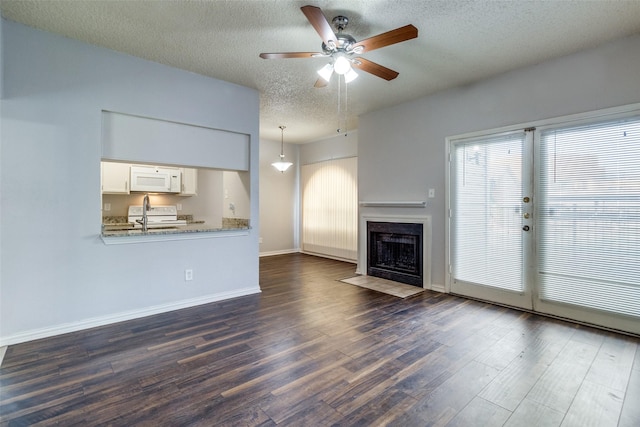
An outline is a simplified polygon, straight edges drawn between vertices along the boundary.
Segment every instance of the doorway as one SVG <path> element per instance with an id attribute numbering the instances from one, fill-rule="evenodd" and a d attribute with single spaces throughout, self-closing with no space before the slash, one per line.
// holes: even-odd
<path id="1" fill-rule="evenodd" d="M 449 140 L 448 281 L 450 292 L 634 333 L 640 332 L 640 194 L 640 115 L 574 121 L 519 130 Z"/>

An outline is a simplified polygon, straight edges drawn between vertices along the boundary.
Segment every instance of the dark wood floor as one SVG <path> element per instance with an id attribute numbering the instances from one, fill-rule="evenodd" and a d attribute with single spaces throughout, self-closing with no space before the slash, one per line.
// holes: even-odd
<path id="1" fill-rule="evenodd" d="M 354 274 L 354 265 L 298 254 L 262 258 L 261 263 L 261 286 L 263 293 L 9 347 L 0 371 L 0 425 L 125 426 L 141 425 L 168 426 L 330 426 L 416 426 L 439 425 L 462 426 L 640 426 L 640 352 L 637 339 L 575 325 L 478 302 L 428 291 L 404 300 L 336 281 Z"/>

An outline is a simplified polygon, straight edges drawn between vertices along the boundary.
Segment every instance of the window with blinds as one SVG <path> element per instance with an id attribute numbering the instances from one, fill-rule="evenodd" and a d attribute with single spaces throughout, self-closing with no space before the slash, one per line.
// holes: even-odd
<path id="1" fill-rule="evenodd" d="M 302 251 L 348 260 L 357 260 L 358 211 L 357 186 L 357 157 L 332 160 L 301 166 L 302 216 Z"/>
<path id="2" fill-rule="evenodd" d="M 493 135 L 457 142 L 452 146 L 453 182 L 451 227 L 452 241 L 452 272 L 454 280 L 517 292 L 523 292 L 523 241 L 521 227 L 522 170 L 524 131 L 503 135 Z"/>
<path id="3" fill-rule="evenodd" d="M 581 126 L 571 126 L 540 131 L 536 213 L 539 298 L 543 300 L 572 304 L 640 318 L 640 118 L 635 118 Z"/>

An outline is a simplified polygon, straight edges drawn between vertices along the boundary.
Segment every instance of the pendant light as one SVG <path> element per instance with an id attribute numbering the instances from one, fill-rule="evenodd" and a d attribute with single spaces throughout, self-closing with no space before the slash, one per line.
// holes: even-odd
<path id="1" fill-rule="evenodd" d="M 286 127 L 282 125 L 278 127 L 281 129 L 281 150 L 280 157 L 279 161 L 272 163 L 272 166 L 282 173 L 288 169 L 292 164 L 291 162 L 286 162 L 284 159 L 284 150 L 283 152 L 284 144 L 284 130 Z"/>

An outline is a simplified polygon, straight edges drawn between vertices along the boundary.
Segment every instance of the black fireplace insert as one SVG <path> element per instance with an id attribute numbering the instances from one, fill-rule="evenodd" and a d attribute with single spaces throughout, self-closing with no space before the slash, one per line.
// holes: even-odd
<path id="1" fill-rule="evenodd" d="M 368 221 L 367 226 L 367 275 L 387 279 L 421 287 L 423 286 L 423 224 L 417 223 L 375 222 Z"/>

